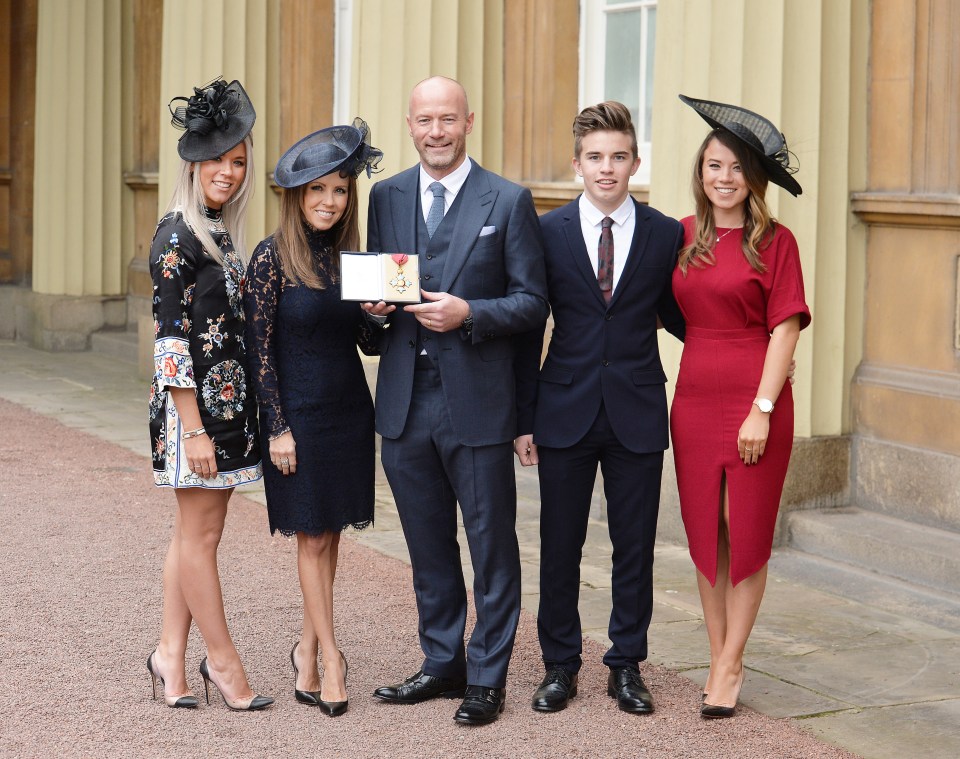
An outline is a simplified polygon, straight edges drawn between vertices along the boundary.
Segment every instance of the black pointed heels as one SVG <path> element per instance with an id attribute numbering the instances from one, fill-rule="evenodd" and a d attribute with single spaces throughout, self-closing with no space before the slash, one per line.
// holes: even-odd
<path id="1" fill-rule="evenodd" d="M 200 665 L 200 672 L 204 682 L 206 701 L 209 706 L 210 701 L 209 688 L 211 681 L 220 693 L 226 706 L 233 711 L 254 711 L 261 710 L 273 704 L 275 700 L 271 697 L 259 695 L 255 695 L 248 699 L 243 699 L 235 701 L 230 701 L 226 696 L 216 681 L 212 678 L 206 657 L 204 657 Z"/>
<path id="2" fill-rule="evenodd" d="M 156 650 L 147 657 L 146 666 L 151 676 L 153 693 L 153 699 L 156 700 L 156 688 L 157 680 L 159 680 L 161 685 L 163 699 L 167 706 L 173 708 L 197 708 L 199 701 L 194 695 L 172 696 L 168 696 L 165 691 L 165 684 L 164 679 L 157 670 L 153 661 Z"/>
<path id="3" fill-rule="evenodd" d="M 339 701 L 326 701 L 321 698 L 321 691 L 309 691 L 297 689 L 296 684 L 299 672 L 295 661 L 295 652 L 300 642 L 294 644 L 290 654 L 291 663 L 294 671 L 294 690 L 295 698 L 298 702 L 317 707 L 329 717 L 338 717 L 348 710 L 349 700 Z M 344 682 L 348 671 L 348 664 L 341 651 L 340 653 L 345 669 Z"/>

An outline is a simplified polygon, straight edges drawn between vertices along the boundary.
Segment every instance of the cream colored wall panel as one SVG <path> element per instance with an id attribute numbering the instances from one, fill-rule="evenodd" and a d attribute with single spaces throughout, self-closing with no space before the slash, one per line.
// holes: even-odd
<path id="1" fill-rule="evenodd" d="M 35 132 L 33 286 L 35 292 L 79 296 L 121 293 L 123 276 L 121 257 L 121 115 L 121 47 L 111 41 L 119 39 L 121 26 L 121 0 L 87 0 L 83 2 L 43 0 L 38 4 L 36 128 Z"/>

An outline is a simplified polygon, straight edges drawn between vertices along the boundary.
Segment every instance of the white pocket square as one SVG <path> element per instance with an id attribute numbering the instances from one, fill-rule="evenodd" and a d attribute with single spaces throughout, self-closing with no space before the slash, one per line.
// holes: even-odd
<path id="1" fill-rule="evenodd" d="M 496 232 L 496 226 L 484 226 L 480 229 L 479 237 L 487 236 Z"/>

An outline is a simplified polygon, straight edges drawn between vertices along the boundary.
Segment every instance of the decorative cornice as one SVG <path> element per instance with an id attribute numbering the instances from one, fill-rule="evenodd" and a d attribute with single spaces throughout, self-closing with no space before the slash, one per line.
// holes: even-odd
<path id="1" fill-rule="evenodd" d="M 851 194 L 852 210 L 867 224 L 890 226 L 937 228 L 960 228 L 960 195 L 891 193 L 887 192 L 858 192 Z"/>
<path id="2" fill-rule="evenodd" d="M 953 401 L 960 401 L 960 375 L 952 372 L 943 372 L 912 367 L 903 367 L 888 365 L 861 363 L 855 374 L 854 383 L 880 386 L 909 393 L 937 397 Z"/>
<path id="3" fill-rule="evenodd" d="M 130 188 L 134 190 L 157 190 L 159 183 L 159 176 L 158 172 L 124 172 L 123 177 L 124 183 Z"/>

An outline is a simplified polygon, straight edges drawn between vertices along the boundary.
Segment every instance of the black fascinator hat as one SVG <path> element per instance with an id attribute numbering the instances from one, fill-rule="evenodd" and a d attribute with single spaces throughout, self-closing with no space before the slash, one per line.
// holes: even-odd
<path id="1" fill-rule="evenodd" d="M 760 157 L 770 181 L 782 187 L 795 196 L 802 194 L 802 188 L 792 175 L 799 169 L 790 165 L 791 154 L 787 147 L 785 137 L 772 122 L 760 115 L 741 107 L 710 101 L 691 98 L 681 94 L 680 100 L 691 107 L 712 127 L 729 131 L 755 153 Z"/>
<path id="2" fill-rule="evenodd" d="M 251 131 L 256 118 L 255 109 L 239 81 L 235 80 L 227 84 L 221 77 L 214 81 L 199 88 L 194 88 L 194 96 L 173 98 L 168 105 L 174 126 L 185 131 L 178 142 L 178 153 L 183 160 L 194 162 L 214 159 L 228 152 L 242 141 Z M 179 101 L 186 104 L 174 108 L 173 104 Z"/>
<path id="3" fill-rule="evenodd" d="M 306 136 L 287 150 L 279 160 L 274 173 L 274 179 L 279 186 L 285 188 L 299 187 L 320 177 L 337 172 L 343 177 L 356 176 L 365 171 L 368 177 L 376 171 L 384 153 L 370 145 L 370 132 L 366 122 L 357 116 L 352 125 L 342 125 L 325 128 Z"/>

